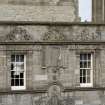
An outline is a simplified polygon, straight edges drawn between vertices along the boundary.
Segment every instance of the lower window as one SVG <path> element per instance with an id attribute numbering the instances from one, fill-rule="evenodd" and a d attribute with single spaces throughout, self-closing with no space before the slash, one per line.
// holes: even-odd
<path id="1" fill-rule="evenodd" d="M 84 53 L 80 54 L 80 86 L 83 87 L 89 87 L 93 86 L 93 66 L 92 62 L 93 62 L 92 58 L 92 54 L 90 53 Z"/>
<path id="2" fill-rule="evenodd" d="M 22 55 L 16 54 L 18 55 L 14 54 L 16 55 L 11 55 L 11 89 L 14 90 L 21 90 L 26 88 L 25 83 L 25 79 L 26 65 L 26 59 L 24 55 Z"/>

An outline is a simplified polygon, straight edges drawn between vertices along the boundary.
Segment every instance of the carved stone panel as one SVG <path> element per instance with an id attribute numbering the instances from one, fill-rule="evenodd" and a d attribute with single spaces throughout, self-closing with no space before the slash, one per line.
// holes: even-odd
<path id="1" fill-rule="evenodd" d="M 66 36 L 63 34 L 61 30 L 59 30 L 59 27 L 49 27 L 48 29 L 48 33 L 47 31 L 43 37 L 43 40 L 46 41 L 62 41 L 66 40 Z"/>
<path id="2" fill-rule="evenodd" d="M 93 28 L 90 29 L 89 27 L 73 27 L 72 35 L 71 33 L 68 39 L 71 41 L 97 41 L 101 40 L 101 37 L 102 33 L 100 29 L 98 28 L 94 29 L 96 28 L 91 29 Z"/>
<path id="3" fill-rule="evenodd" d="M 98 27 L 91 27 L 93 28 L 85 27 L 74 27 L 76 26 L 72 27 L 66 27 L 62 26 L 64 27 L 57 26 L 53 27 L 55 26 L 51 27 L 48 28 L 48 33 L 47 31 L 43 37 L 43 40 L 46 41 L 100 41 L 102 38 L 102 30 Z"/>
<path id="4" fill-rule="evenodd" d="M 27 30 L 21 27 L 14 27 L 12 31 L 10 31 L 10 33 L 5 36 L 4 40 L 7 41 L 15 41 L 13 42 L 17 41 L 15 42 L 22 41 L 32 41 L 33 38 L 32 37 L 27 31 Z"/>

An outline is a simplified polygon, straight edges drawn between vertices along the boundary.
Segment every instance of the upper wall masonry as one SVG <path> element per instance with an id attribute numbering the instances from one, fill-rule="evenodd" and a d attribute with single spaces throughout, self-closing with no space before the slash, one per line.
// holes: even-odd
<path id="1" fill-rule="evenodd" d="M 1 2 L 0 0 L 0 4 L 7 4 L 20 5 L 41 5 L 39 6 L 46 5 L 71 5 L 76 1 L 74 0 L 2 0 Z"/>
<path id="2" fill-rule="evenodd" d="M 98 23 L 103 23 L 104 22 L 105 24 L 105 0 L 92 0 L 92 21 Z"/>
<path id="3" fill-rule="evenodd" d="M 53 42 L 55 43 L 60 42 L 64 42 L 62 43 L 67 42 L 67 43 L 70 42 L 75 43 L 80 42 L 81 44 L 81 42 L 86 44 L 86 42 L 90 42 L 88 43 L 94 42 L 92 43 L 96 42 L 98 45 L 98 42 L 105 42 L 105 26 L 96 26 L 98 25 L 93 26 L 87 25 L 88 26 L 84 25 L 79 25 L 61 26 L 63 25 L 59 26 L 53 25 L 54 26 L 45 25 L 41 26 L 43 25 L 36 25 L 38 26 L 34 25 L 30 26 L 31 25 L 7 25 L 6 27 L 4 26 L 0 26 L 0 45 L 3 41 L 3 43 L 13 42 L 11 43 L 19 42 L 19 43 L 23 42 L 28 43 L 28 42 L 34 44 L 33 42 L 37 42 L 39 43 L 43 42 L 44 43 L 48 42 L 52 43 Z"/>
<path id="4" fill-rule="evenodd" d="M 49 22 L 70 22 L 77 21 L 78 19 L 78 0 L 0 0 L 0 21 L 31 21 L 44 22 L 48 21 Z"/>

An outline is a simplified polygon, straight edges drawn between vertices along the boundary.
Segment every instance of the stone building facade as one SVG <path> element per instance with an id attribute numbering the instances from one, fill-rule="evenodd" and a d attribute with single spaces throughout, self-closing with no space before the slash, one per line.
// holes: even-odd
<path id="1" fill-rule="evenodd" d="M 105 0 L 92 0 L 92 18 L 93 22 L 99 22 L 97 23 L 101 22 L 105 22 Z"/>
<path id="2" fill-rule="evenodd" d="M 0 105 L 104 105 L 105 103 L 105 57 L 105 25 L 101 23 L 80 23 L 78 13 L 78 0 L 29 0 L 4 0 L 0 2 L 0 48 Z"/>
<path id="3" fill-rule="evenodd" d="M 57 0 L 17 0 L 19 1 L 15 0 L 2 0 L 4 1 L 0 1 L 0 10 L 2 10 L 2 12 L 0 14 L 0 20 L 3 21 L 3 20 L 6 21 L 28 21 L 45 22 L 59 22 L 57 21 L 62 22 L 67 22 L 69 21 L 73 22 L 74 20 L 77 21 L 78 19 L 78 0 L 59 0 L 61 1 Z M 71 11 L 68 11 L 69 10 Z"/>

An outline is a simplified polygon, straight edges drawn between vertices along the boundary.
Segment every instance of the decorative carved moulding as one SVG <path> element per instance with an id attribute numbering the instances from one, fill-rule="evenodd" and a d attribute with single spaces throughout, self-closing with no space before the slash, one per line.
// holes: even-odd
<path id="1" fill-rule="evenodd" d="M 45 33 L 43 37 L 43 41 L 48 41 L 48 42 L 52 41 L 50 42 L 55 41 L 56 43 L 56 41 L 60 42 L 59 41 L 63 42 L 68 41 L 68 42 L 71 41 L 71 42 L 76 41 L 84 42 L 89 41 L 87 42 L 92 41 L 100 41 L 102 36 L 102 33 L 100 29 L 88 30 L 90 29 L 86 27 L 82 28 L 78 27 L 80 28 L 78 30 L 74 29 L 74 27 L 62 27 L 64 28 L 60 27 L 50 27 L 49 29 L 48 27 L 48 32 Z M 67 28 L 67 30 L 65 29 Z M 71 28 L 73 29 L 70 29 Z"/>
<path id="2" fill-rule="evenodd" d="M 13 26 L 7 26 L 10 28 L 2 28 L 2 25 L 0 28 L 0 44 L 2 43 L 6 44 L 5 43 L 9 44 L 8 43 L 28 44 L 59 44 L 57 43 L 62 44 L 62 43 L 67 44 L 67 43 L 70 44 L 74 42 L 75 43 L 82 43 L 89 42 L 87 43 L 94 42 L 104 42 L 105 44 L 105 37 L 104 35 L 105 31 L 105 27 L 101 27 L 93 26 L 95 27 L 83 26 L 74 26 L 76 25 L 70 26 L 58 26 L 50 25 L 52 26 L 45 25 L 41 26 L 43 25 L 33 26 L 29 25 L 19 26 L 15 25 Z"/>
<path id="3" fill-rule="evenodd" d="M 67 40 L 66 35 L 63 34 L 61 30 L 60 31 L 58 27 L 49 27 L 48 30 L 49 31 L 45 33 L 43 37 L 43 40 L 46 41 L 66 41 Z"/>
<path id="4" fill-rule="evenodd" d="M 80 32 L 76 32 L 76 29 L 74 33 L 73 39 L 69 39 L 74 41 L 98 41 L 101 40 L 101 31 L 100 30 L 95 30 L 92 33 L 88 28 L 81 29 Z M 76 33 L 75 32 L 76 32 Z"/>
<path id="5" fill-rule="evenodd" d="M 11 31 L 10 32 L 10 33 L 5 36 L 4 37 L 4 41 L 9 42 L 23 42 L 32 41 L 33 40 L 32 35 L 29 34 L 26 29 L 19 27 L 13 27 L 15 28 Z"/>

